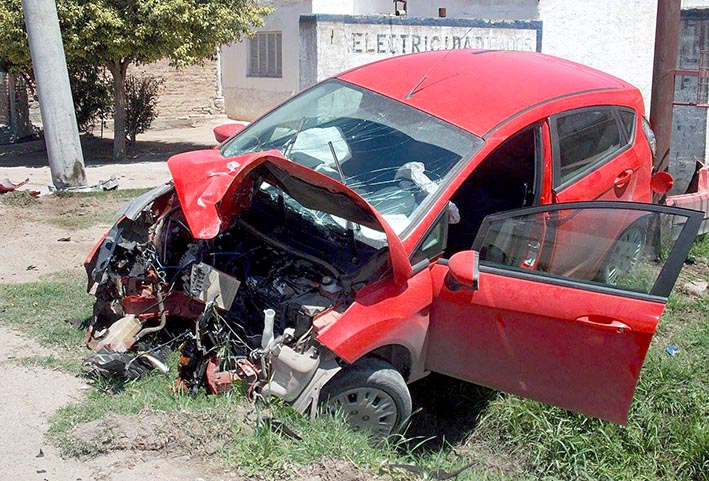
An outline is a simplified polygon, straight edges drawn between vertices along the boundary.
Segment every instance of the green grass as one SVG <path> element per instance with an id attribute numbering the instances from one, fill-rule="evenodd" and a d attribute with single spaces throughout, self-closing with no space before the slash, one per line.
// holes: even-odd
<path id="1" fill-rule="evenodd" d="M 50 433 L 68 455 L 98 455 L 107 446 L 83 445 L 70 436 L 72 428 L 112 413 L 147 416 L 168 414 L 176 418 L 175 432 L 185 431 L 194 453 L 206 453 L 206 441 L 216 439 L 219 445 L 215 458 L 237 468 L 243 476 L 267 479 L 298 479 L 298 467 L 328 458 L 350 462 L 363 470 L 376 473 L 392 464 L 412 464 L 431 469 L 456 470 L 471 460 L 477 463 L 455 479 L 468 480 L 536 479 L 639 480 L 668 480 L 707 481 L 709 470 L 709 326 L 709 296 L 693 298 L 672 294 L 643 367 L 626 428 L 509 395 L 494 392 L 482 411 L 474 429 L 451 444 L 433 445 L 418 439 L 374 443 L 364 435 L 350 432 L 339 419 L 326 417 L 311 421 L 280 403 L 260 408 L 246 402 L 240 395 L 191 397 L 169 391 L 174 382 L 176 357 L 171 357 L 172 372 L 166 376 L 155 374 L 121 386 L 99 382 L 80 403 L 60 409 L 51 421 Z M 39 340 L 42 345 L 56 349 L 56 355 L 29 357 L 18 362 L 77 372 L 79 359 L 87 353 L 83 346 L 84 332 L 71 326 L 66 320 L 84 320 L 91 315 L 91 299 L 83 291 L 83 279 L 65 279 L 60 281 L 18 285 L 0 285 L 0 321 Z M 263 420 L 269 417 L 281 419 L 303 438 L 300 442 L 280 433 Z M 708 262 L 706 237 L 694 244 L 694 262 L 705 266 Z M 664 349 L 670 343 L 680 348 L 675 356 L 669 356 Z M 412 474 L 396 474 L 395 478 L 411 479 Z"/>
<path id="2" fill-rule="evenodd" d="M 76 352 L 84 344 L 85 332 L 72 327 L 71 323 L 83 322 L 91 316 L 92 308 L 92 297 L 85 293 L 85 279 L 76 277 L 62 281 L 19 284 L 0 284 L 0 323 L 14 328 L 36 339 L 44 346 L 54 348 L 61 352 Z"/>
<path id="3" fill-rule="evenodd" d="M 690 250 L 688 257 L 688 262 L 695 264 L 709 264 L 709 234 L 704 234 L 698 237 Z"/>

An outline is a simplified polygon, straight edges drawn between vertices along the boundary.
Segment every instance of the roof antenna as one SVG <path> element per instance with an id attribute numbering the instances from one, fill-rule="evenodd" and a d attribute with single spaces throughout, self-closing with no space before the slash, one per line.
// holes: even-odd
<path id="1" fill-rule="evenodd" d="M 409 99 L 416 93 L 419 88 L 431 73 L 443 63 L 447 57 L 454 49 L 449 49 L 445 55 L 435 64 L 431 68 L 408 93 L 405 97 L 405 99 Z M 464 38 L 476 27 L 472 26 L 468 30 L 462 37 Z"/>

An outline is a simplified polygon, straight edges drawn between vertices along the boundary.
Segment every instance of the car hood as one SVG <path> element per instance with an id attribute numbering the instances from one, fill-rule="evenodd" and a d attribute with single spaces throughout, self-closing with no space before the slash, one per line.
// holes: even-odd
<path id="1" fill-rule="evenodd" d="M 190 152 L 173 156 L 167 162 L 186 221 L 194 237 L 198 239 L 211 239 L 230 224 L 233 217 L 248 207 L 254 189 L 260 186 L 261 181 L 266 181 L 278 187 L 305 207 L 328 213 L 385 233 L 387 241 L 390 261 L 396 283 L 403 283 L 411 276 L 412 268 L 400 239 L 377 211 L 357 193 L 340 182 L 287 159 L 277 150 L 252 153 L 229 158 L 224 158 L 217 149 Z"/>

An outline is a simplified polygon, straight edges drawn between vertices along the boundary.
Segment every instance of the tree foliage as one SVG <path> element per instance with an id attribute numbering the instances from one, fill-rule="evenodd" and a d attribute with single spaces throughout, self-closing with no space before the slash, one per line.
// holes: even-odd
<path id="1" fill-rule="evenodd" d="M 157 104 L 159 91 L 164 82 L 163 79 L 145 74 L 140 75 L 128 75 L 126 81 L 126 102 L 127 106 L 126 125 L 125 135 L 131 144 L 135 144 L 137 134 L 144 133 L 158 116 L 158 111 Z"/>
<path id="2" fill-rule="evenodd" d="M 214 57 L 220 45 L 239 40 L 254 28 L 263 24 L 262 17 L 272 11 L 259 0 L 57 0 L 57 9 L 68 63 L 86 63 L 105 67 L 113 74 L 115 127 L 114 160 L 125 159 L 125 82 L 128 65 L 132 63 L 150 63 L 167 58 L 172 66 L 181 67 L 198 63 Z M 26 70 L 32 67 L 22 11 L 21 0 L 0 0 L 0 68 L 7 70 Z"/>

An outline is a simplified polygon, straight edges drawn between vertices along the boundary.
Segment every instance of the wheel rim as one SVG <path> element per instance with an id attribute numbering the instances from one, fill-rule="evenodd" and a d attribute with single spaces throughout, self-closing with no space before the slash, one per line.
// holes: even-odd
<path id="1" fill-rule="evenodd" d="M 629 229 L 623 233 L 614 245 L 606 263 L 606 280 L 608 284 L 616 285 L 622 276 L 632 271 L 637 264 L 644 244 L 644 235 L 639 229 Z"/>
<path id="2" fill-rule="evenodd" d="M 392 397 L 384 391 L 376 388 L 367 387 L 351 388 L 331 397 L 327 403 L 332 412 L 342 412 L 347 418 L 348 423 L 355 431 L 366 430 L 386 435 L 390 433 L 396 424 L 397 418 L 397 410 L 396 405 Z"/>

